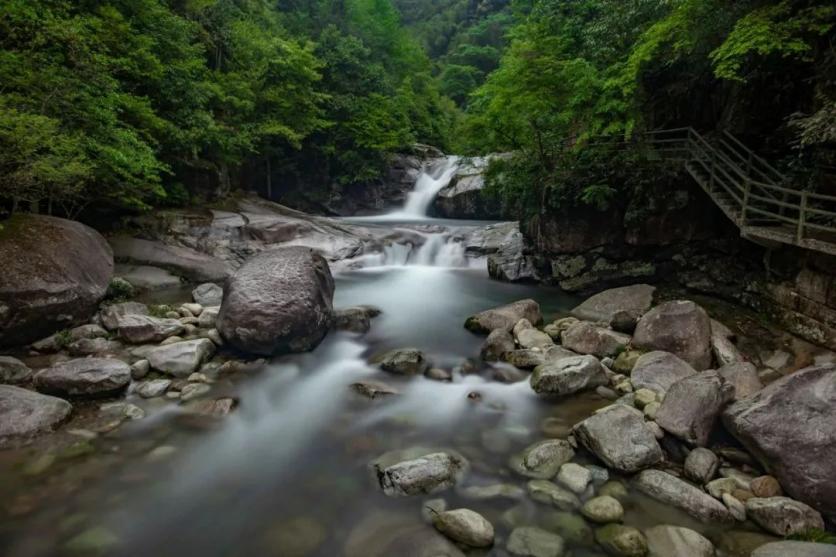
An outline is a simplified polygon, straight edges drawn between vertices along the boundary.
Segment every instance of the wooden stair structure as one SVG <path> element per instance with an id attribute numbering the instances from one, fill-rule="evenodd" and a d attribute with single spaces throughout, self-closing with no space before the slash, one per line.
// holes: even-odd
<path id="1" fill-rule="evenodd" d="M 647 132 L 645 139 L 658 158 L 679 163 L 724 213 L 740 230 L 741 236 L 770 248 L 785 244 L 836 256 L 836 197 L 807 191 L 792 187 L 791 180 L 747 147 L 730 133 L 722 132 L 708 139 L 692 128 L 688 127 Z"/>

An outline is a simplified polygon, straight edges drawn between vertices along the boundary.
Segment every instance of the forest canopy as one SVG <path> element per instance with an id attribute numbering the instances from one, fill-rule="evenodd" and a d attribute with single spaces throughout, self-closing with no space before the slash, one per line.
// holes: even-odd
<path id="1" fill-rule="evenodd" d="M 321 194 L 380 178 L 389 154 L 421 142 L 468 155 L 510 150 L 518 154 L 493 173 L 495 188 L 519 210 L 550 200 L 605 204 L 614 193 L 615 166 L 577 149 L 597 137 L 635 138 L 645 130 L 682 126 L 708 130 L 723 128 L 745 133 L 812 184 L 816 173 L 833 172 L 836 137 L 836 5 L 826 0 L 211 0 L 0 0 L 0 200 L 73 214 L 91 203 L 117 211 L 139 211 L 224 195 L 233 187 L 256 189 L 268 195 L 291 187 Z"/>

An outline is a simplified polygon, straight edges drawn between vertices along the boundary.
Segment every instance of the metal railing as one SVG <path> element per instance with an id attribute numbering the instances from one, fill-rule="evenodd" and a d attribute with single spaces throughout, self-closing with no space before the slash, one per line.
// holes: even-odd
<path id="1" fill-rule="evenodd" d="M 763 236 L 781 242 L 821 251 L 836 252 L 836 197 L 793 188 L 788 178 L 726 131 L 711 140 L 689 127 L 648 132 L 645 136 L 648 144 L 665 159 L 683 162 L 687 171 L 737 225 L 745 235 Z"/>

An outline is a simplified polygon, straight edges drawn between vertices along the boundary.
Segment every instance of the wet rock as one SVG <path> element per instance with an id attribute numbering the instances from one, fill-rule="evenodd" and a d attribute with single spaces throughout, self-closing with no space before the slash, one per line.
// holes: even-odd
<path id="1" fill-rule="evenodd" d="M 230 267 L 221 260 L 188 248 L 165 244 L 161 242 L 120 236 L 110 238 L 109 242 L 112 248 L 115 259 L 120 262 L 153 266 L 169 270 L 192 281 L 224 281 L 230 274 Z"/>
<path id="2" fill-rule="evenodd" d="M 213 283 L 204 283 L 199 285 L 192 290 L 192 297 L 195 302 L 205 307 L 212 306 L 220 306 L 223 299 L 223 288 Z"/>
<path id="3" fill-rule="evenodd" d="M 476 333 L 487 334 L 496 329 L 503 329 L 510 332 L 520 319 L 526 319 L 535 325 L 542 321 L 539 304 L 535 301 L 530 299 L 525 299 L 503 306 L 483 311 L 468 318 L 465 323 L 465 327 L 469 330 Z"/>
<path id="4" fill-rule="evenodd" d="M 662 451 L 653 433 L 646 425 L 642 414 L 636 410 L 623 405 L 614 405 L 586 419 L 575 426 L 574 433 L 579 442 L 611 468 L 626 473 L 633 473 L 653 465 L 662 459 Z"/>
<path id="5" fill-rule="evenodd" d="M 686 477 L 700 484 L 706 484 L 715 476 L 719 467 L 719 458 L 711 451 L 707 449 L 698 447 L 690 452 L 685 461 L 684 466 L 684 472 Z"/>
<path id="6" fill-rule="evenodd" d="M 142 359 L 135 362 L 131 365 L 131 373 L 132 379 L 137 380 L 143 379 L 150 371 L 150 364 L 147 359 Z"/>
<path id="7" fill-rule="evenodd" d="M 379 364 L 381 369 L 390 373 L 402 375 L 417 375 L 422 374 L 429 369 L 430 365 L 421 351 L 414 348 L 403 348 L 390 351 L 374 359 L 374 363 Z"/>
<path id="8" fill-rule="evenodd" d="M 447 370 L 439 368 L 430 367 L 426 370 L 424 374 L 427 378 L 438 381 L 447 382 L 452 381 L 452 373 Z"/>
<path id="9" fill-rule="evenodd" d="M 830 518 L 836 519 L 836 430 L 833 426 L 836 421 L 836 366 L 828 364 L 801 370 L 771 384 L 750 397 L 736 402 L 725 411 L 723 418 L 725 426 L 761 464 L 771 475 L 775 476 L 788 494 L 811 505 Z"/>
<path id="10" fill-rule="evenodd" d="M 721 499 L 728 509 L 734 519 L 740 522 L 745 522 L 747 516 L 744 504 L 730 493 L 726 493 L 722 495 Z"/>
<path id="11" fill-rule="evenodd" d="M 100 301 L 104 298 L 113 273 L 113 255 L 104 238 L 96 231 L 78 222 L 47 216 L 19 214 L 6 221 L 0 235 L 0 259 L 3 263 L 2 276 L 0 283 L 0 346 L 24 345 L 45 337 L 55 332 L 87 321 L 95 312 Z"/>
<path id="12" fill-rule="evenodd" d="M 512 530 L 507 543 L 506 549 L 513 557 L 562 557 L 564 554 L 564 540 L 558 535 L 548 531 L 535 527 L 519 527 Z"/>
<path id="13" fill-rule="evenodd" d="M 660 351 L 653 351 L 642 355 L 636 360 L 631 375 L 631 381 L 636 389 L 646 388 L 662 395 L 666 394 L 672 385 L 682 379 L 696 374 L 695 370 L 687 363 L 672 353 Z"/>
<path id="14" fill-rule="evenodd" d="M 381 382 L 373 381 L 362 381 L 351 384 L 351 388 L 367 398 L 374 399 L 385 396 L 399 394 L 398 390 L 391 386 Z"/>
<path id="15" fill-rule="evenodd" d="M 633 484 L 636 489 L 652 498 L 681 509 L 699 520 L 706 522 L 710 521 L 729 522 L 733 520 L 726 507 L 716 499 L 692 485 L 668 473 L 657 470 L 645 470 L 634 479 Z"/>
<path id="16" fill-rule="evenodd" d="M 774 477 L 767 475 L 756 478 L 750 482 L 750 489 L 755 497 L 766 498 L 778 496 L 782 495 L 782 490 L 780 484 Z"/>
<path id="17" fill-rule="evenodd" d="M 115 354 L 121 350 L 123 345 L 117 341 L 110 340 L 103 338 L 94 338 L 92 339 L 81 339 L 71 343 L 66 348 L 70 355 L 78 357 L 82 356 Z"/>
<path id="18" fill-rule="evenodd" d="M 697 532 L 688 528 L 666 525 L 660 525 L 648 529 L 644 532 L 648 545 L 648 557 L 715 557 L 715 550 L 713 544 L 706 538 Z"/>
<path id="19" fill-rule="evenodd" d="M 705 487 L 709 494 L 718 499 L 722 499 L 723 494 L 730 493 L 742 487 L 740 482 L 732 478 L 718 478 L 707 483 Z"/>
<path id="20" fill-rule="evenodd" d="M 102 396 L 112 394 L 124 390 L 130 382 L 131 378 L 130 367 L 125 363 L 119 360 L 102 358 L 80 358 L 56 364 L 35 374 L 33 380 L 35 386 L 39 391 L 49 394 L 65 396 Z"/>
<path id="21" fill-rule="evenodd" d="M 438 513 L 433 520 L 433 525 L 443 534 L 454 541 L 470 547 L 490 547 L 494 540 L 494 528 L 483 516 L 469 509 L 455 509 Z"/>
<path id="22" fill-rule="evenodd" d="M 624 510 L 620 502 L 611 496 L 604 495 L 590 499 L 584 503 L 581 509 L 581 513 L 588 519 L 593 522 L 603 524 L 621 521 L 624 515 Z"/>
<path id="23" fill-rule="evenodd" d="M 800 533 L 814 529 L 824 530 L 824 522 L 821 514 L 811 507 L 798 501 L 785 497 L 779 497 L 765 498 L 752 498 L 746 501 L 745 507 L 748 515 L 752 520 L 767 531 L 778 536 L 787 536 Z"/>
<path id="24" fill-rule="evenodd" d="M 11 356 L 0 356 L 0 383 L 19 383 L 28 380 L 32 374 L 32 370 L 21 361 Z"/>
<path id="25" fill-rule="evenodd" d="M 202 383 L 191 383 L 182 387 L 180 399 L 182 403 L 183 403 L 200 398 L 209 393 L 211 389 L 210 385 Z"/>
<path id="26" fill-rule="evenodd" d="M 664 430 L 689 443 L 701 446 L 705 446 L 721 412 L 734 397 L 734 388 L 715 372 L 709 371 L 684 378 L 670 387 L 656 415 L 656 421 Z"/>
<path id="27" fill-rule="evenodd" d="M 581 321 L 568 328 L 562 335 L 562 344 L 565 348 L 581 354 L 590 354 L 601 358 L 609 356 L 615 356 L 623 350 L 630 341 L 630 336 L 605 328 L 596 326 L 592 323 Z"/>
<path id="28" fill-rule="evenodd" d="M 795 541 L 781 541 L 777 542 L 768 543 L 759 547 L 751 553 L 751 557 L 836 557 L 836 545 L 818 543 Z"/>
<path id="29" fill-rule="evenodd" d="M 70 342 L 86 339 L 91 339 L 104 338 L 108 336 L 107 331 L 101 326 L 97 324 L 86 324 L 74 328 L 69 331 L 68 338 Z"/>
<path id="30" fill-rule="evenodd" d="M 503 329 L 496 329 L 490 333 L 480 349 L 482 360 L 496 362 L 504 359 L 504 355 L 515 350 L 515 346 L 514 339 L 510 333 Z"/>
<path id="31" fill-rule="evenodd" d="M 445 452 L 437 452 L 428 454 L 409 460 L 388 464 L 386 455 L 371 464 L 381 488 L 387 496 L 407 496 L 434 493 L 453 487 L 460 480 L 467 468 L 467 461 L 460 456 Z"/>
<path id="32" fill-rule="evenodd" d="M 573 493 L 547 480 L 538 480 L 530 480 L 527 485 L 529 494 L 533 500 L 552 506 L 564 511 L 572 511 L 578 509 L 581 505 L 580 499 Z"/>
<path id="33" fill-rule="evenodd" d="M 441 498 L 434 498 L 425 501 L 422 506 L 421 513 L 425 522 L 432 524 L 434 516 L 448 509 L 448 505 L 445 499 Z"/>
<path id="34" fill-rule="evenodd" d="M 635 323 L 643 314 L 650 310 L 656 288 L 646 284 L 637 284 L 603 291 L 591 297 L 572 310 L 572 315 L 582 320 L 605 323 L 610 323 L 618 314 L 623 313 Z"/>
<path id="35" fill-rule="evenodd" d="M 184 410 L 192 414 L 217 418 L 225 416 L 231 413 L 237 407 L 237 400 L 227 397 L 213 400 L 209 399 L 196 400 L 189 402 L 183 406 Z"/>
<path id="36" fill-rule="evenodd" d="M 493 484 L 482 486 L 470 486 L 463 488 L 457 490 L 458 494 L 465 498 L 477 500 L 504 499 L 515 500 L 522 499 L 525 495 L 525 490 L 513 484 Z"/>
<path id="37" fill-rule="evenodd" d="M 177 319 L 163 319 L 145 315 L 129 315 L 117 317 L 117 328 L 119 336 L 128 343 L 135 344 L 156 343 L 164 340 L 169 337 L 181 334 L 184 331 L 183 326 Z"/>
<path id="38" fill-rule="evenodd" d="M 623 502 L 628 498 L 628 492 L 624 484 L 616 480 L 606 482 L 598 491 L 598 494 L 602 496 L 607 495 Z"/>
<path id="39" fill-rule="evenodd" d="M 198 339 L 194 340 L 184 341 L 152 348 L 144 353 L 151 367 L 156 370 L 177 377 L 187 377 L 194 372 L 215 353 L 215 346 L 209 339 Z"/>
<path id="40" fill-rule="evenodd" d="M 562 465 L 557 476 L 557 482 L 564 486 L 573 492 L 579 495 L 584 493 L 592 479 L 592 473 L 586 468 L 574 463 L 569 462 Z"/>
<path id="41" fill-rule="evenodd" d="M 734 335 L 730 329 L 718 321 L 711 319 L 711 342 L 712 352 L 716 361 L 721 366 L 732 364 L 745 361 L 743 356 L 733 342 Z"/>
<path id="42" fill-rule="evenodd" d="M 515 339 L 520 348 L 527 349 L 537 349 L 544 350 L 554 346 L 554 342 L 549 335 L 534 328 L 525 328 L 515 333 Z"/>
<path id="43" fill-rule="evenodd" d="M 168 379 L 154 379 L 141 383 L 135 387 L 134 391 L 140 396 L 144 398 L 153 398 L 163 396 L 170 386 L 172 381 Z"/>
<path id="44" fill-rule="evenodd" d="M 655 392 L 649 389 L 645 388 L 640 388 L 635 390 L 635 397 L 634 401 L 635 405 L 638 409 L 644 409 L 648 405 L 656 402 L 657 397 Z"/>
<path id="45" fill-rule="evenodd" d="M 599 386 L 607 385 L 609 380 L 604 369 L 594 356 L 587 355 L 563 358 L 553 362 L 543 364 L 535 368 L 530 380 L 531 388 L 540 395 L 563 396 L 586 390 L 592 390 Z"/>
<path id="46" fill-rule="evenodd" d="M 489 276 L 493 279 L 506 282 L 535 282 L 540 279 L 540 275 L 535 264 L 533 257 L 525 254 L 525 241 L 523 235 L 517 227 L 506 236 L 495 252 L 488 255 L 487 262 Z"/>
<path id="47" fill-rule="evenodd" d="M 379 309 L 368 306 L 355 306 L 334 311 L 334 325 L 335 329 L 359 333 L 364 333 L 369 331 L 371 327 L 371 319 L 381 313 Z"/>
<path id="48" fill-rule="evenodd" d="M 670 301 L 650 310 L 639 320 L 632 342 L 634 347 L 645 350 L 659 350 L 669 352 L 679 357 L 698 371 L 708 369 L 712 363 L 710 318 L 702 308 L 690 301 Z"/>
<path id="49" fill-rule="evenodd" d="M 329 267 L 324 258 L 307 247 L 287 247 L 274 249 L 260 253 L 244 263 L 227 282 L 223 303 L 217 319 L 217 328 L 226 341 L 242 351 L 264 355 L 312 350 L 323 339 L 331 325 L 334 284 Z"/>
<path id="50" fill-rule="evenodd" d="M 100 313 L 101 320 L 105 328 L 110 331 L 118 330 L 120 318 L 130 315 L 135 315 L 148 316 L 149 312 L 148 307 L 144 304 L 136 302 L 126 302 L 109 305 L 103 308 Z"/>
<path id="51" fill-rule="evenodd" d="M 504 353 L 504 361 L 520 369 L 529 370 L 545 363 L 546 359 L 545 353 L 541 350 L 527 349 L 519 349 L 510 351 Z"/>
<path id="52" fill-rule="evenodd" d="M 569 442 L 561 439 L 551 439 L 538 442 L 526 448 L 519 454 L 512 457 L 509 463 L 512 469 L 523 476 L 539 479 L 549 479 L 555 477 L 562 466 L 574 457 L 574 450 Z"/>
<path id="53" fill-rule="evenodd" d="M 648 550 L 647 541 L 642 533 L 635 528 L 618 524 L 609 524 L 595 531 L 595 540 L 602 546 L 608 554 L 623 557 L 643 557 L 647 555 Z"/>
<path id="54" fill-rule="evenodd" d="M 71 404 L 64 400 L 51 396 L 47 396 L 14 386 L 0 385 L 0 440 L 12 437 L 28 437 L 52 431 L 69 416 L 72 410 Z"/>
<path id="55" fill-rule="evenodd" d="M 180 306 L 181 315 L 184 309 L 190 316 L 198 317 L 202 314 L 204 307 L 202 304 L 196 303 L 185 303 Z M 188 315 L 184 315 L 184 317 L 188 317 Z"/>
<path id="56" fill-rule="evenodd" d="M 733 386 L 735 392 L 734 399 L 739 400 L 751 396 L 763 388 L 756 368 L 752 363 L 740 361 L 724 365 L 716 371 L 725 381 Z"/>
<path id="57" fill-rule="evenodd" d="M 218 317 L 220 310 L 220 308 L 216 306 L 205 307 L 198 318 L 197 325 L 202 328 L 206 328 L 210 329 L 216 327 Z"/>

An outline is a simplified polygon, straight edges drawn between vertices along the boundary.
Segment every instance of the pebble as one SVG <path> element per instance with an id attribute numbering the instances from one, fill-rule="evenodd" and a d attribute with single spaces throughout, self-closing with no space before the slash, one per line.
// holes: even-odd
<path id="1" fill-rule="evenodd" d="M 704 484 L 713 479 L 716 474 L 720 464 L 719 459 L 711 450 L 699 447 L 691 451 L 685 459 L 684 468 L 685 476 L 694 481 L 700 484 Z"/>
<path id="2" fill-rule="evenodd" d="M 618 500 L 611 496 L 603 495 L 588 500 L 581 508 L 581 514 L 593 522 L 605 524 L 606 523 L 621 521 L 624 515 L 624 510 L 621 504 Z"/>
<path id="3" fill-rule="evenodd" d="M 774 477 L 767 475 L 754 478 L 750 483 L 750 489 L 752 494 L 757 497 L 765 498 L 783 495 L 780 484 Z"/>
<path id="4" fill-rule="evenodd" d="M 656 402 L 656 392 L 646 388 L 642 388 L 635 391 L 635 404 L 637 408 L 642 409 L 646 407 L 650 403 Z"/>
<path id="5" fill-rule="evenodd" d="M 191 383 L 185 386 L 184 386 L 180 393 L 180 398 L 183 403 L 200 397 L 206 394 L 211 390 L 210 386 L 204 383 Z"/>
<path id="6" fill-rule="evenodd" d="M 651 402 L 645 406 L 643 410 L 646 417 L 650 420 L 655 420 L 658 411 L 661 405 L 659 402 Z"/>
<path id="7" fill-rule="evenodd" d="M 584 492 L 592 479 L 592 473 L 587 469 L 577 464 L 569 462 L 562 465 L 556 477 L 558 483 L 561 484 L 576 494 L 580 495 Z"/>
<path id="8" fill-rule="evenodd" d="M 724 493 L 722 496 L 722 500 L 729 510 L 732 516 L 737 520 L 744 523 L 746 519 L 746 512 L 745 505 L 739 500 L 729 493 Z"/>
<path id="9" fill-rule="evenodd" d="M 137 380 L 143 379 L 150 371 L 150 364 L 147 359 L 143 359 L 138 361 L 131 365 L 131 373 L 132 379 Z"/>
<path id="10" fill-rule="evenodd" d="M 461 509 L 444 511 L 434 516 L 433 524 L 442 534 L 455 541 L 464 545 L 478 548 L 491 546 L 494 541 L 494 529 L 490 522 L 478 513 L 469 509 Z"/>

